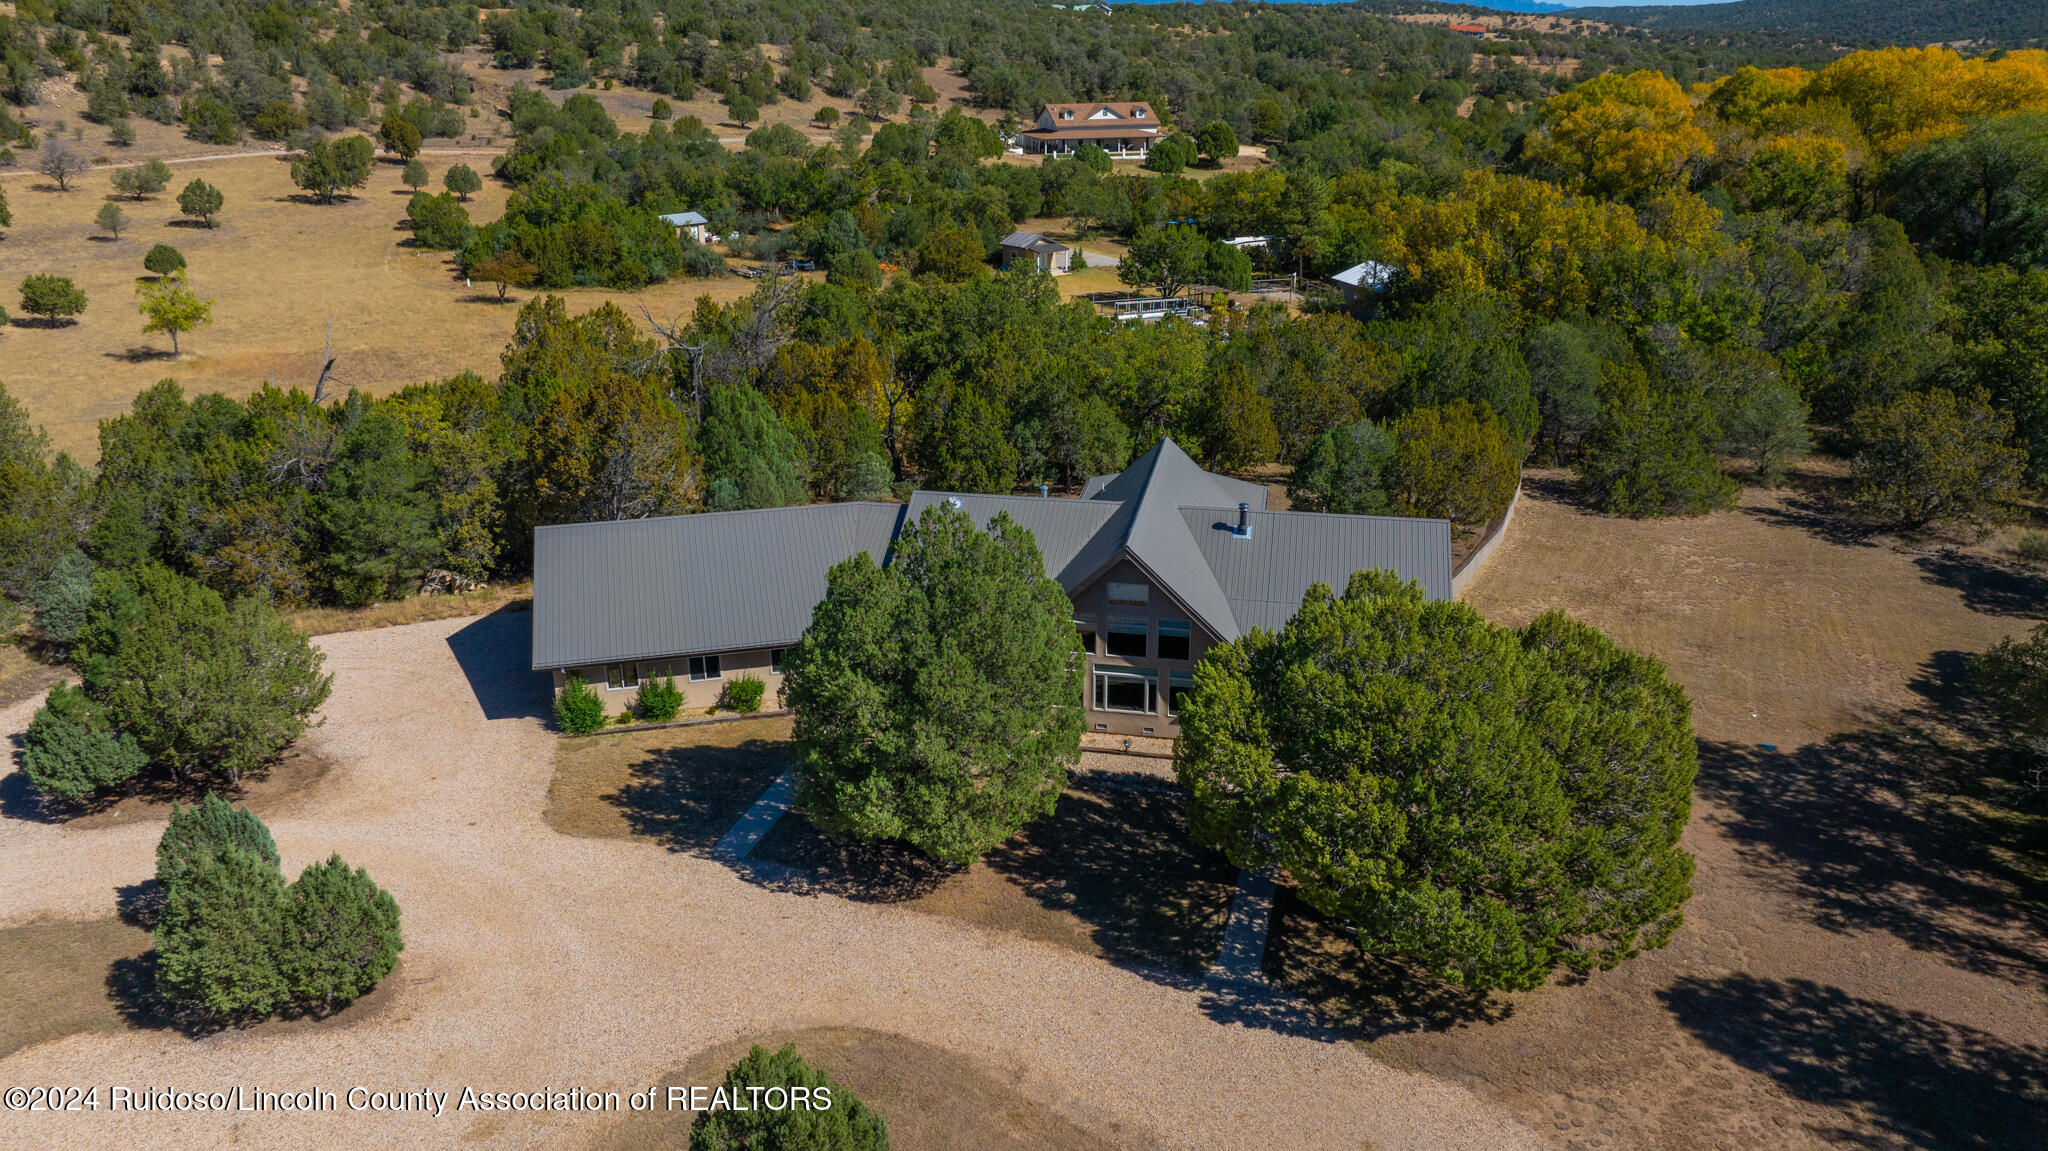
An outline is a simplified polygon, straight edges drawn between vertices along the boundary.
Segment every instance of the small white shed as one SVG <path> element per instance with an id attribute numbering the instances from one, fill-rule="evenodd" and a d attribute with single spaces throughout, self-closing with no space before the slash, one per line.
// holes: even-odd
<path id="1" fill-rule="evenodd" d="M 664 214 L 659 217 L 663 222 L 677 229 L 680 238 L 686 238 L 701 245 L 706 242 L 706 228 L 708 221 L 706 217 L 695 211 Z"/>

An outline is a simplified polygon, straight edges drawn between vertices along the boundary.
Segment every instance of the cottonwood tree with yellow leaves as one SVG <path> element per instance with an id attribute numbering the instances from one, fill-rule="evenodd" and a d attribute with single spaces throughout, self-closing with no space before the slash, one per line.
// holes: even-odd
<path id="1" fill-rule="evenodd" d="M 1659 72 L 1643 70 L 1623 75 L 1600 75 L 1545 102 L 1542 126 L 1528 138 L 1523 149 L 1531 164 L 1554 170 L 1566 186 L 1574 190 L 1637 204 L 1678 187 L 1692 164 L 1712 152 L 1712 141 L 1694 121 L 1692 102 L 1676 81 Z"/>

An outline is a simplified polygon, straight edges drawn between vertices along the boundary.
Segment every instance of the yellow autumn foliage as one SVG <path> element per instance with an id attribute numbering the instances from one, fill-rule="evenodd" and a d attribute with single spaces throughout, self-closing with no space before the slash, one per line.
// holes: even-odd
<path id="1" fill-rule="evenodd" d="M 1441 201 L 1408 195 L 1378 207 L 1386 259 L 1435 291 L 1488 288 L 1510 293 L 1531 313 L 1548 316 L 1572 315 L 1599 300 L 1625 270 L 1667 265 L 1677 258 L 1712 254 L 1727 242 L 1718 230 L 1719 214 L 1697 196 L 1673 190 L 1651 199 L 1642 213 L 1647 225 L 1627 206 L 1586 196 L 1574 196 L 1552 183 L 1477 169 L 1466 173 L 1457 194 Z"/>
<path id="2" fill-rule="evenodd" d="M 1853 53 L 1826 66 L 1803 88 L 1802 101 L 1832 100 L 1840 102 L 1879 158 L 1887 160 L 1913 146 L 1961 131 L 1971 119 L 2027 111 L 2048 111 L 2048 50 L 2015 51 L 1997 59 L 1963 57 L 1945 46 L 1921 48 L 1889 48 Z"/>
<path id="3" fill-rule="evenodd" d="M 1525 140 L 1525 154 L 1536 163 L 1556 170 L 1570 189 L 1637 203 L 1679 185 L 1691 161 L 1712 153 L 1710 137 L 1694 123 L 1692 103 L 1680 84 L 1658 71 L 1642 70 L 1627 74 L 1599 75 L 1545 102 L 1542 126 Z"/>

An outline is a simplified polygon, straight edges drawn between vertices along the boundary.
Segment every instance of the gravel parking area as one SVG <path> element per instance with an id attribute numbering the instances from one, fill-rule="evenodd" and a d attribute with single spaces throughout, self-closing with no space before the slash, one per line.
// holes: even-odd
<path id="1" fill-rule="evenodd" d="M 288 875 L 336 850 L 392 891 L 404 909 L 407 946 L 390 1000 L 376 1011 L 321 1026 L 225 1032 L 196 1040 L 170 1030 L 78 1033 L 0 1059 L 0 1083 L 202 1088 L 530 1091 L 544 1087 L 633 1092 L 713 1045 L 799 1029 L 840 1028 L 899 1035 L 961 1058 L 1076 1129 L 1125 1132 L 1176 1147 L 1517 1148 L 1545 1145 L 1499 1107 L 1439 1078 L 1389 1069 L 1278 1003 L 1220 1000 L 1193 981 L 1181 986 L 1055 946 L 890 906 L 774 891 L 719 862 L 643 840 L 563 836 L 544 822 L 555 738 L 545 730 L 546 684 L 525 670 L 529 615 L 501 614 L 322 637 L 336 690 L 307 746 L 334 767 L 272 824 Z M 0 1113 L 0 1142 L 12 1147 L 424 1146 L 579 1147 L 604 1141 L 613 1125 L 600 1115 L 455 1113 L 442 1114 L 209 1115 Z M 152 874 L 156 822 L 76 830 L 0 811 L 0 928 L 48 918 L 94 920 L 115 913 L 118 890 Z M 0 713 L 0 728 L 18 734 L 35 708 L 33 700 Z"/>

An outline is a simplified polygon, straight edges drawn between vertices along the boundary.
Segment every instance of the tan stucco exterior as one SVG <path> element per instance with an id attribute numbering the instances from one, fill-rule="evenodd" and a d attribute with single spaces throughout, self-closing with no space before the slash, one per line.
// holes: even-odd
<path id="1" fill-rule="evenodd" d="M 691 657 L 686 655 L 639 661 L 636 665 L 639 683 L 658 675 L 673 674 L 676 686 L 684 693 L 684 709 L 708 708 L 716 703 L 726 683 L 748 674 L 765 684 L 763 711 L 778 708 L 782 676 L 771 669 L 771 651 L 765 648 L 745 651 L 717 653 L 720 675 L 717 679 L 691 680 L 689 674 Z M 554 670 L 553 683 L 557 695 L 565 687 L 569 674 L 578 675 L 605 704 L 607 713 L 616 715 L 629 709 L 638 693 L 638 686 L 615 688 L 609 686 L 606 664 Z"/>

